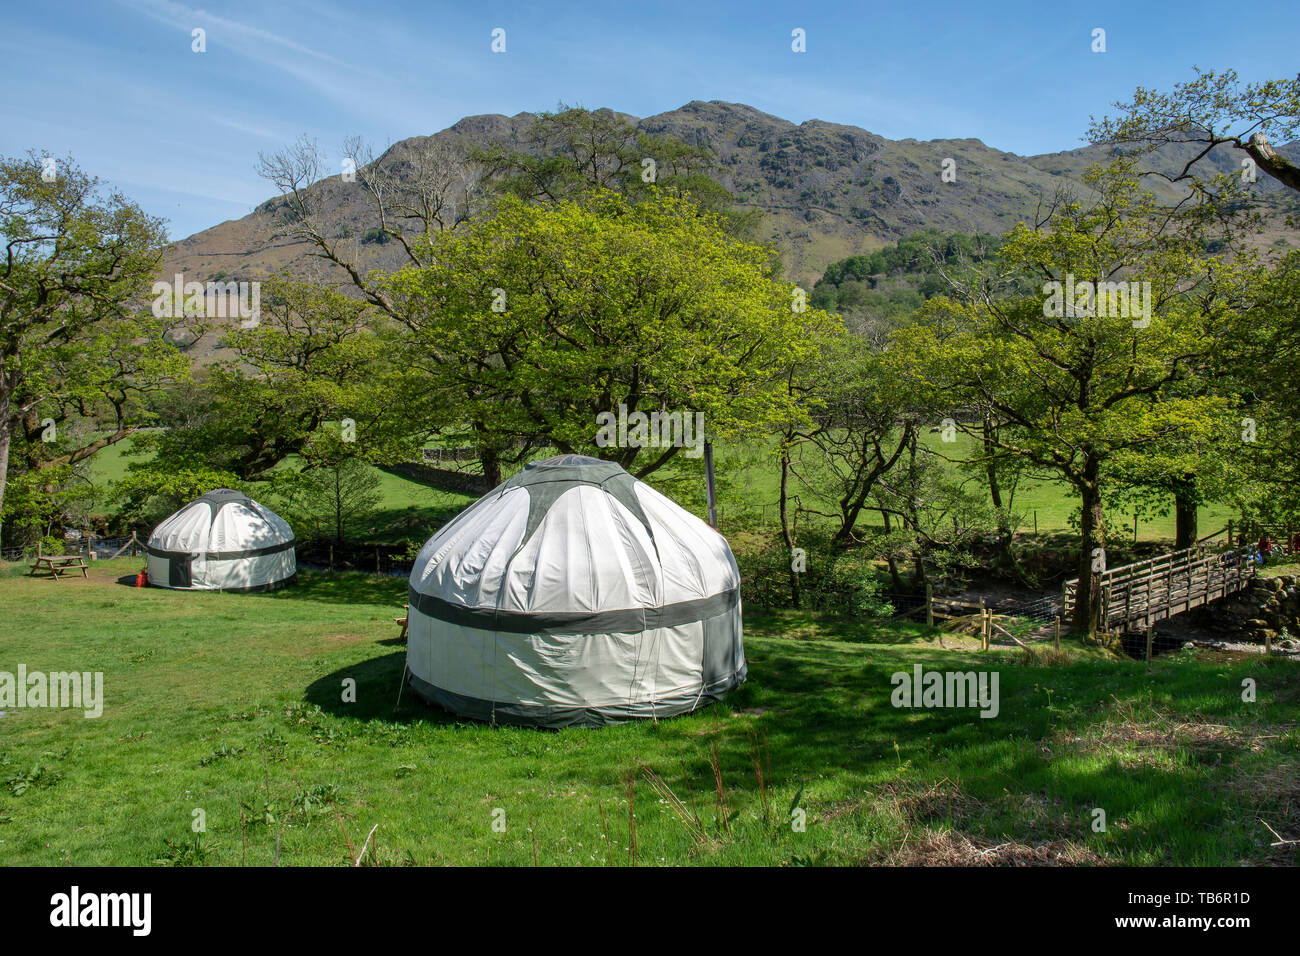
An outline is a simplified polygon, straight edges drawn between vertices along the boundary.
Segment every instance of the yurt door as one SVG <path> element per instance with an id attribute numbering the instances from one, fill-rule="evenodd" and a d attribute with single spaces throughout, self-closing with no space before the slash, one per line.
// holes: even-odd
<path id="1" fill-rule="evenodd" d="M 191 555 L 173 554 L 169 561 L 169 586 L 175 588 L 188 588 L 192 586 Z"/>

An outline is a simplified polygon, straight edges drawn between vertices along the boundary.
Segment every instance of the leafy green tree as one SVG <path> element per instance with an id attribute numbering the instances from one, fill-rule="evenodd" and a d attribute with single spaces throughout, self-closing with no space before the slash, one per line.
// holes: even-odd
<path id="1" fill-rule="evenodd" d="M 29 545 L 41 540 L 51 549 L 63 549 L 63 530 L 68 527 L 89 531 L 92 524 L 92 511 L 97 502 L 96 490 L 84 470 L 84 466 L 77 467 L 65 463 L 11 475 L 6 491 L 3 520 L 10 531 L 11 544 L 15 539 Z"/>
<path id="2" fill-rule="evenodd" d="M 636 203 L 663 194 L 689 199 L 702 209 L 717 214 L 735 235 L 752 236 L 758 213 L 737 211 L 733 195 L 712 177 L 719 172 L 716 157 L 707 147 L 688 144 L 670 135 L 645 133 L 611 110 L 591 110 L 561 105 L 557 111 L 539 113 L 518 145 L 472 149 L 471 155 L 484 171 L 484 185 L 498 193 L 512 195 L 529 202 L 557 202 L 576 199 L 591 191 L 615 191 Z"/>
<path id="3" fill-rule="evenodd" d="M 16 440 L 23 441 L 23 469 L 75 464 L 99 448 L 130 435 L 140 420 L 139 394 L 165 380 L 186 374 L 184 363 L 162 339 L 163 326 L 143 309 L 162 258 L 163 224 L 117 192 L 109 192 L 71 161 L 30 153 L 26 158 L 0 158 L 0 228 L 7 253 L 0 262 L 0 512 Z M 80 433 L 67 426 L 74 417 L 97 425 Z"/>
<path id="4" fill-rule="evenodd" d="M 1194 80 L 1176 84 L 1170 93 L 1138 87 L 1130 101 L 1115 104 L 1120 114 L 1093 121 L 1088 134 L 1093 143 L 1131 147 L 1144 154 L 1172 146 L 1176 159 L 1184 164 L 1170 173 L 1150 171 L 1174 182 L 1217 193 L 1235 182 L 1241 183 L 1238 168 L 1228 177 L 1209 169 L 1208 159 L 1215 147 L 1228 146 L 1243 151 L 1258 168 L 1292 190 L 1300 191 L 1300 168 L 1276 151 L 1271 143 L 1292 141 L 1300 128 L 1300 77 L 1243 84 L 1235 70 L 1204 71 L 1197 68 Z"/>
<path id="5" fill-rule="evenodd" d="M 1275 523 L 1295 521 L 1300 515 L 1300 391 L 1297 387 L 1296 369 L 1300 367 L 1300 252 L 1291 252 L 1270 268 L 1260 270 L 1252 289 L 1252 304 L 1243 311 L 1240 336 L 1235 339 L 1219 368 L 1224 380 L 1232 382 L 1240 399 L 1231 426 L 1237 433 L 1231 443 L 1233 461 L 1241 461 L 1246 472 L 1233 480 L 1234 499 L 1248 516 Z"/>
<path id="6" fill-rule="evenodd" d="M 1221 416 L 1220 400 L 1183 387 L 1231 333 L 1233 323 L 1217 313 L 1207 314 L 1186 292 L 1212 282 L 1220 261 L 1202 254 L 1196 228 L 1181 232 L 1150 194 L 1140 191 L 1131 165 L 1120 161 L 1087 175 L 1095 191 L 1092 203 L 1064 202 L 1036 230 L 1021 224 L 1008 235 L 999 255 L 1013 266 L 1042 278 L 1042 297 L 981 298 L 963 305 L 939 298 L 928 303 L 917 326 L 902 330 L 891 353 L 899 359 L 900 371 L 928 388 L 941 388 L 955 405 L 980 411 L 976 419 L 994 418 L 999 427 L 989 436 L 958 419 L 954 426 L 983 441 L 987 437 L 1000 456 L 1014 455 L 1071 485 L 1080 503 L 1079 597 L 1074 624 L 1083 630 L 1097 627 L 1094 568 L 1101 568 L 1106 541 L 1104 470 L 1121 455 L 1138 454 L 1181 436 L 1201 434 Z M 1098 284 L 1120 280 L 1149 284 L 1149 295 L 1125 305 L 1117 292 Z"/>
<path id="7" fill-rule="evenodd" d="M 603 192 L 540 206 L 505 196 L 493 213 L 457 232 L 434 235 L 421 256 L 430 265 L 406 268 L 389 278 L 386 289 L 410 328 L 416 350 L 427 356 L 438 396 L 494 445 L 536 440 L 566 452 L 581 452 L 615 460 L 641 476 L 652 473 L 703 436 L 663 444 L 602 441 L 602 422 L 619 413 L 685 414 L 684 426 L 701 413 L 710 436 L 767 430 L 801 414 L 781 385 L 784 370 L 802 358 L 835 323 L 827 313 L 805 307 L 796 288 L 775 278 L 772 250 L 733 238 L 718 218 L 667 194 L 636 203 L 617 193 Z"/>
<path id="8" fill-rule="evenodd" d="M 372 515 L 382 499 L 379 476 L 360 459 L 353 457 L 343 457 L 314 467 L 281 475 L 275 486 L 275 493 L 283 503 L 283 514 L 296 530 L 299 538 L 310 539 L 332 538 L 340 546 L 345 540 L 347 527 Z"/>
<path id="9" fill-rule="evenodd" d="M 427 394 L 405 361 L 397 330 L 373 317 L 364 301 L 315 284 L 278 278 L 267 283 L 258 326 L 231 329 L 222 340 L 235 357 L 207 370 L 200 395 L 189 399 L 191 415 L 170 429 L 143 436 L 135 443 L 138 454 L 155 456 L 149 466 L 191 467 L 197 462 L 248 481 L 264 480 L 288 458 L 300 458 L 306 466 L 338 460 L 340 443 L 349 455 L 388 460 L 410 456 L 425 436 Z"/>
<path id="10" fill-rule="evenodd" d="M 813 361 L 798 366 L 807 380 L 802 390 L 811 413 L 809 425 L 792 427 L 786 437 L 791 483 L 783 477 L 782 490 L 807 489 L 813 498 L 825 498 L 836 502 L 836 514 L 823 514 L 836 522 L 830 541 L 831 551 L 843 550 L 855 540 L 855 529 L 864 512 L 871 510 L 871 499 L 878 485 L 912 446 L 918 430 L 929 416 L 908 383 L 890 372 L 883 357 L 857 336 L 841 335 L 829 340 Z"/>

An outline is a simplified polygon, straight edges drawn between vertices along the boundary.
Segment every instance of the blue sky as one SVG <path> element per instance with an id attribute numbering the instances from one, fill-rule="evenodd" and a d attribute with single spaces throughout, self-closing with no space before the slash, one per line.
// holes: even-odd
<path id="1" fill-rule="evenodd" d="M 795 122 L 814 118 L 854 125 L 891 138 L 971 137 L 1019 154 L 1050 152 L 1078 147 L 1089 118 L 1141 85 L 1164 88 L 1191 76 L 1191 67 L 1239 69 L 1247 79 L 1296 75 L 1300 37 L 1292 2 L 1098 2 L 1083 4 L 982 0 L 978 3 L 622 2 L 445 3 L 284 0 L 220 3 L 162 0 L 43 1 L 7 7 L 0 17 L 0 153 L 13 156 L 34 147 L 73 158 L 168 221 L 173 239 L 246 214 L 272 190 L 255 172 L 257 156 L 307 134 L 329 150 L 358 133 L 378 147 L 409 136 L 434 132 L 469 114 L 537 111 L 562 102 L 650 116 L 698 99 L 742 102 Z M 1106 54 L 1091 52 L 1092 29 L 1106 29 Z M 806 30 L 807 53 L 791 52 L 792 29 Z M 206 29 L 206 53 L 191 51 L 191 30 Z M 491 52 L 491 31 L 506 30 L 506 53 Z"/>

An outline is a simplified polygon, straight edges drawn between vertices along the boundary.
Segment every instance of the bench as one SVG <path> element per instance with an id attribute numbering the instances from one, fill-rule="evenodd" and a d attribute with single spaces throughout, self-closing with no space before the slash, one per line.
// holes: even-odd
<path id="1" fill-rule="evenodd" d="M 56 556 L 38 555 L 33 562 L 29 576 L 35 576 L 38 571 L 48 571 L 54 580 L 58 580 L 61 572 L 80 569 L 84 578 L 88 577 L 84 556 L 78 554 Z"/>
<path id="2" fill-rule="evenodd" d="M 403 609 L 407 611 L 407 616 L 399 618 L 394 618 L 394 623 L 399 624 L 401 629 L 400 638 L 402 641 L 406 641 L 409 621 L 409 604 L 405 604 Z"/>

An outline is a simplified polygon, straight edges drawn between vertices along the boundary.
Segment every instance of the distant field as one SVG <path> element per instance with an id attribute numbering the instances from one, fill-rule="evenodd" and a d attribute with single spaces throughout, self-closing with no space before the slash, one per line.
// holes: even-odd
<path id="1" fill-rule="evenodd" d="M 117 579 L 137 571 L 138 560 L 95 562 L 88 581 L 22 578 L 23 566 L 0 566 L 0 671 L 102 671 L 106 704 L 98 720 L 62 709 L 11 709 L 0 717 L 0 858 L 10 864 L 338 865 L 354 861 L 373 828 L 366 860 L 389 864 L 793 864 L 1053 862 L 1178 865 L 1300 862 L 1295 846 L 1275 847 L 1265 823 L 1295 839 L 1294 786 L 1300 771 L 1300 667 L 1281 659 L 1159 658 L 1153 671 L 1066 643 L 1064 657 L 1053 666 L 1030 666 L 1023 652 L 943 649 L 920 625 L 877 625 L 795 613 L 746 619 L 750 681 L 723 703 L 689 717 L 591 730 L 540 731 L 466 724 L 416 703 L 402 686 L 404 651 L 391 620 L 405 598 L 405 581 L 354 574 L 305 574 L 299 587 L 267 595 L 196 594 L 127 587 Z M 998 672 L 999 714 L 986 720 L 970 709 L 909 710 L 891 707 L 892 675 L 915 666 Z M 1242 703 L 1239 689 L 1246 676 L 1258 682 L 1258 703 Z M 357 680 L 356 703 L 341 701 L 346 678 Z M 1105 812 L 1105 832 L 1092 829 L 1098 808 Z M 191 832 L 199 810 L 207 832 Z"/>
<path id="2" fill-rule="evenodd" d="M 737 466 L 729 495 L 722 498 L 724 513 L 727 506 L 765 507 L 775 523 L 779 493 L 779 464 L 774 453 L 754 444 L 740 448 L 723 445 L 717 455 L 722 464 Z M 1063 481 L 1045 480 L 1023 480 L 1009 503 L 1020 519 L 1019 532 L 1032 532 L 1036 526 L 1041 533 L 1073 530 L 1070 517 L 1078 511 L 1077 498 Z M 1172 541 L 1176 532 L 1171 505 L 1168 515 L 1138 521 L 1137 541 Z M 1199 519 L 1201 536 L 1220 530 L 1233 515 L 1232 509 L 1221 504 L 1201 508 Z M 958 459 L 970 456 L 970 438 L 959 434 L 955 443 L 941 445 L 937 436 L 926 433 L 923 442 L 934 447 L 946 457 Z M 1110 534 L 1132 541 L 1134 525 L 1132 513 L 1118 514 L 1109 514 Z M 805 503 L 823 510 L 834 510 L 833 503 L 824 499 L 811 498 L 805 490 L 792 483 L 792 493 L 802 493 Z M 860 520 L 863 525 L 881 527 L 878 513 L 866 512 Z"/>
<path id="3" fill-rule="evenodd" d="M 422 527 L 441 522 L 473 500 L 473 496 L 436 490 L 404 477 L 373 469 L 380 476 L 383 499 L 377 516 L 351 529 L 360 539 L 386 542 L 404 539 L 407 527 Z M 721 443 L 715 449 L 719 472 L 723 477 L 719 501 L 724 520 L 731 511 L 760 509 L 775 527 L 779 489 L 778 463 L 774 454 L 760 442 L 741 445 Z M 1032 532 L 1036 524 L 1041 533 L 1071 530 L 1070 516 L 1077 510 L 1077 503 L 1063 483 L 1047 480 L 1027 480 L 1017 489 L 1011 505 L 1020 517 L 1021 532 Z M 661 488 L 699 515 L 704 515 L 704 475 L 702 459 L 683 459 L 675 471 L 688 482 Z M 127 457 L 130 439 L 99 451 L 91 460 L 92 479 L 101 489 L 123 476 L 132 458 Z M 1138 523 L 1138 541 L 1172 540 L 1174 533 L 1173 513 Z M 1201 535 L 1208 534 L 1224 526 L 1233 513 L 1227 506 L 1211 505 L 1200 511 Z M 1133 515 L 1110 515 L 1113 535 L 1132 540 Z M 961 435 L 957 444 L 940 446 L 945 454 L 955 458 L 967 454 L 967 438 Z M 833 510 L 833 503 L 810 496 L 805 489 L 797 488 L 805 503 L 823 510 Z M 864 525 L 879 527 L 879 514 L 867 512 L 861 520 Z M 925 440 L 938 446 L 936 437 L 928 434 Z M 660 476 L 651 476 L 651 484 L 662 484 Z"/>
<path id="4" fill-rule="evenodd" d="M 359 539 L 380 542 L 400 541 L 412 536 L 419 537 L 421 528 L 431 528 L 441 523 L 473 500 L 473 496 L 439 490 L 377 468 L 369 468 L 380 480 L 379 491 L 382 497 L 377 513 L 363 522 L 356 523 L 349 531 Z M 128 439 L 97 452 L 91 460 L 91 477 L 96 487 L 102 489 L 106 495 L 111 482 L 123 478 L 129 464 L 141 460 L 128 456 L 132 440 Z"/>

